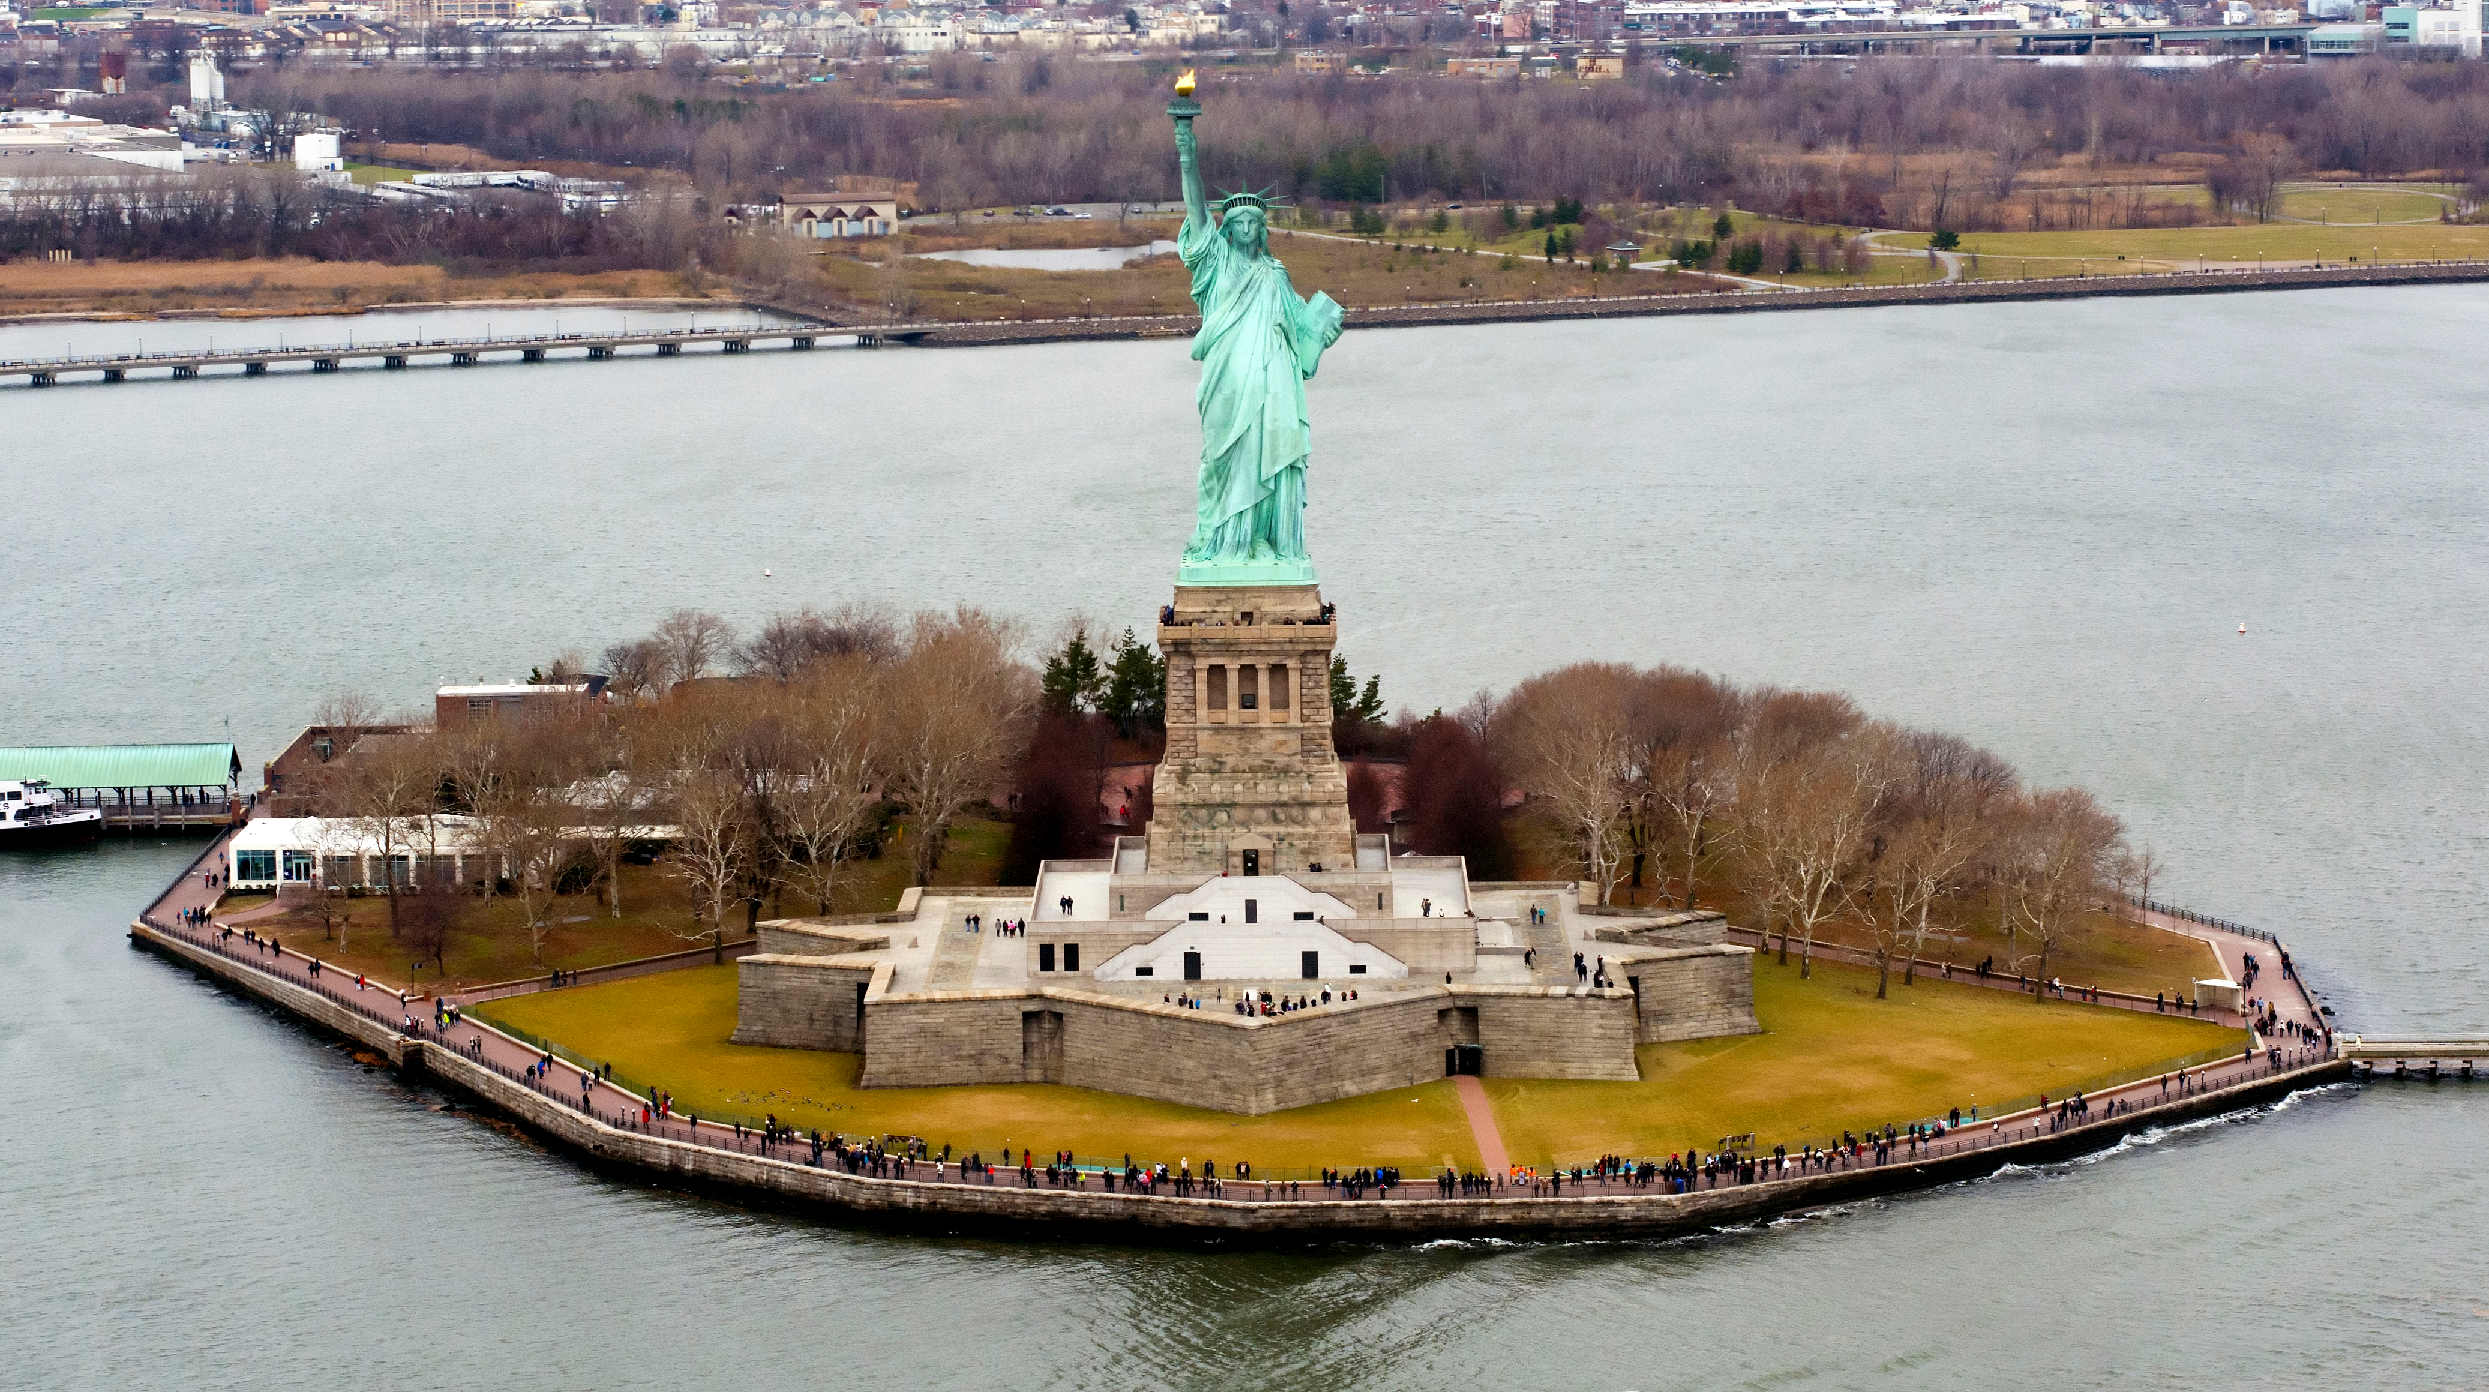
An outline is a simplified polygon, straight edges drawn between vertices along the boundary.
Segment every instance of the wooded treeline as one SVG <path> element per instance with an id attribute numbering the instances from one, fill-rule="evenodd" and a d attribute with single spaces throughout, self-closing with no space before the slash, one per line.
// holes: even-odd
<path id="1" fill-rule="evenodd" d="M 1147 767 L 1163 747 L 1163 661 L 1128 629 L 1101 650 L 1081 624 L 1036 668 L 1015 625 L 969 608 L 902 619 L 853 608 L 777 615 L 747 638 L 714 614 L 677 610 L 645 637 L 610 645 L 600 659 L 615 699 L 537 718 L 484 720 L 368 740 L 326 765 L 312 796 L 385 856 L 427 857 L 438 811 L 471 814 L 539 948 L 555 892 L 592 884 L 620 914 L 620 858 L 656 824 L 673 826 L 662 858 L 697 908 L 684 933 L 721 940 L 729 918 L 829 912 L 846 867 L 903 833 L 915 884 L 935 883 L 950 828 L 970 811 L 1000 803 L 1013 823 L 1003 881 L 1030 884 L 1041 861 L 1107 853 L 1109 773 Z M 1331 676 L 1335 745 L 1353 756 L 1349 801 L 1360 830 L 1392 830 L 1397 850 L 1466 857 L 1473 880 L 1507 879 L 1523 871 L 1525 832 L 1544 831 L 1602 905 L 1631 885 L 1639 901 L 1714 902 L 1811 969 L 1815 946 L 1835 923 L 1864 929 L 1879 965 L 1879 989 L 1940 939 L 1975 921 L 2003 935 L 2002 971 L 2045 983 L 2053 963 L 2122 894 L 2149 895 L 2152 859 L 2128 850 L 2121 824 L 2080 788 L 2029 789 L 2007 762 L 1957 737 L 1870 718 L 1840 694 L 1738 686 L 1686 669 L 1580 662 L 1449 713 L 1385 722 L 1379 678 L 1359 683 L 1336 661 Z M 343 704 L 320 718 L 333 731 L 376 726 L 369 710 Z M 587 665 L 569 656 L 530 675 L 536 683 L 568 683 Z M 1151 815 L 1144 777 L 1122 822 L 1135 832 Z"/>
<path id="2" fill-rule="evenodd" d="M 785 274 L 777 264 L 791 254 L 772 240 L 740 236 L 696 212 L 689 196 L 647 198 L 615 213 L 566 212 L 548 195 L 487 192 L 455 202 L 380 203 L 356 191 L 310 185 L 290 169 L 242 167 L 214 170 L 179 179 L 151 175 L 31 181 L 0 207 L 0 259 L 67 249 L 83 260 L 177 260 L 301 256 L 321 260 L 557 267 L 566 271 L 692 268 Z"/>
<path id="3" fill-rule="evenodd" d="M 1739 686 L 1683 669 L 1586 662 L 1529 679 L 1475 717 L 1505 774 L 1563 839 L 1578 870 L 1605 903 L 1619 884 L 1666 886 L 1690 907 L 1698 890 L 1719 892 L 1741 922 L 1776 938 L 1784 961 L 1795 941 L 1803 969 L 1826 925 L 1841 920 L 1869 931 L 1882 991 L 1895 962 L 1908 967 L 1932 940 L 1974 918 L 1999 926 L 2009 949 L 1999 968 L 2045 982 L 2053 960 L 2125 889 L 2148 893 L 2151 858 L 2128 853 L 2121 824 L 2080 788 L 2027 789 L 2007 762 L 1955 736 L 1871 719 L 1840 694 Z"/>
<path id="4" fill-rule="evenodd" d="M 1420 199 L 1734 202 L 1750 209 L 1855 225 L 1951 225 L 1968 231 L 1998 219 L 2031 171 L 2070 154 L 2126 166 L 2190 155 L 2368 175 L 2489 168 L 2489 70 L 2478 64 L 2382 60 L 2171 71 L 2111 66 L 2057 67 L 1934 58 L 1749 67 L 1733 80 L 1715 82 L 1644 62 L 1621 80 L 1592 83 L 1241 73 L 1206 85 L 1203 154 L 1210 180 L 1335 204 Z M 927 207 L 1169 197 L 1174 189 L 1163 71 L 1020 55 L 989 64 L 965 53 L 932 59 L 930 89 L 901 90 L 874 67 L 838 84 L 796 91 L 740 93 L 663 72 L 436 74 L 275 70 L 248 79 L 241 99 L 281 110 L 313 110 L 388 139 L 468 144 L 517 163 L 570 159 L 684 172 L 711 197 L 758 197 L 853 173 L 914 180 Z M 1938 174 L 1924 164 L 1932 156 L 1961 157 Z"/>
<path id="5" fill-rule="evenodd" d="M 931 883 L 957 818 L 992 799 L 1024 747 L 1037 690 L 1011 623 L 965 608 L 897 620 L 866 612 L 780 615 L 746 641 L 715 615 L 678 610 L 647 637 L 607 649 L 616 700 L 430 728 L 364 738 L 325 763 L 299 793 L 384 857 L 393 932 L 403 932 L 401 908 L 439 897 L 441 876 L 416 873 L 421 892 L 407 893 L 396 859 L 439 855 L 440 813 L 473 816 L 481 849 L 501 870 L 483 889 L 514 898 L 539 959 L 556 894 L 594 887 L 615 917 L 622 913 L 620 861 L 666 826 L 661 866 L 682 882 L 695 911 L 680 934 L 721 944 L 730 921 L 756 922 L 766 907 L 785 914 L 828 913 L 853 862 L 900 841 L 916 883 Z M 381 728 L 367 702 L 341 697 L 318 721 L 334 731 Z M 584 664 L 569 657 L 533 674 L 540 684 L 568 683 Z M 732 668 L 742 680 L 712 679 Z"/>

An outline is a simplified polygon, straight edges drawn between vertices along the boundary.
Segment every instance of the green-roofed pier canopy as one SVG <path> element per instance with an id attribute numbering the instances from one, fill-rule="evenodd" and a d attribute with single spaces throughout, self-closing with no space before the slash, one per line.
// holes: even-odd
<path id="1" fill-rule="evenodd" d="M 240 819 L 248 808 L 237 787 L 242 765 L 231 742 L 213 743 L 0 747 L 0 780 L 43 781 L 62 794 L 65 801 L 103 810 L 108 828 L 142 830 L 222 827 Z"/>

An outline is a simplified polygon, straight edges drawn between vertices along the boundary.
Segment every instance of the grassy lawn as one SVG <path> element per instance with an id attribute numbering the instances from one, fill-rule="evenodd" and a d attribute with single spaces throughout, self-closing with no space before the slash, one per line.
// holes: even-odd
<path id="1" fill-rule="evenodd" d="M 576 969 L 705 946 L 708 938 L 691 939 L 692 909 L 680 881 L 659 866 L 623 866 L 621 918 L 610 917 L 601 895 L 585 894 L 555 897 L 541 962 L 531 952 L 518 904 L 508 897 L 478 900 L 452 929 L 440 963 L 427 962 L 421 971 L 411 968 L 409 949 L 389 936 L 387 899 L 375 895 L 334 901 L 344 915 L 343 944 L 323 936 L 322 927 L 296 910 L 250 925 L 343 970 L 361 972 L 395 985 L 448 989 L 531 976 L 555 967 Z M 239 895 L 220 905 L 219 913 L 229 916 L 251 905 Z M 729 942 L 741 936 L 730 923 Z"/>
<path id="2" fill-rule="evenodd" d="M 1755 995 L 1765 1034 L 1641 1048 L 1642 1082 L 1623 1083 L 1486 1079 L 1509 1151 L 1525 1164 L 1584 1160 L 1605 1152 L 1657 1155 L 1748 1131 L 1793 1147 L 1873 1124 L 1924 1119 L 1955 1105 L 1997 1109 L 2225 1054 L 2238 1047 L 2239 1033 L 2203 1022 L 2122 1012 L 1935 982 L 1875 1002 L 1870 972 L 1820 963 L 1812 981 L 1758 958 Z M 487 1003 L 476 1014 L 586 1064 L 609 1063 L 627 1085 L 670 1089 L 680 1110 L 722 1120 L 779 1119 L 842 1134 L 910 1134 L 963 1151 L 1032 1145 L 1095 1157 L 1246 1159 L 1271 1177 L 1328 1164 L 1475 1165 L 1475 1148 L 1451 1087 L 1442 1082 L 1251 1118 L 1051 1084 L 861 1090 L 857 1055 L 733 1045 L 736 970 L 726 965 Z"/>
<path id="3" fill-rule="evenodd" d="M 2308 185 L 2290 186 L 2280 197 L 2278 211 L 2285 217 L 2335 223 L 2392 223 L 2436 220 L 2448 204 L 2438 195 L 2456 192 L 2451 185 L 2414 185 L 2400 188 L 2365 185 Z"/>
<path id="4" fill-rule="evenodd" d="M 428 962 L 421 971 L 410 968 L 408 948 L 389 937 L 387 900 L 375 896 L 334 901 L 346 917 L 342 947 L 298 911 L 250 925 L 348 971 L 361 972 L 392 984 L 447 989 L 528 977 L 553 968 L 576 969 L 708 946 L 708 936 L 691 937 L 694 911 L 682 883 L 660 863 L 622 868 L 622 917 L 611 917 L 600 894 L 557 897 L 541 960 L 531 951 L 519 905 L 509 897 L 477 901 L 452 932 L 445 950 L 446 968 Z M 832 909 L 840 913 L 889 911 L 912 878 L 904 832 L 879 860 L 859 861 L 839 887 Z M 972 818 L 957 825 L 937 877 L 945 884 L 995 884 L 1009 830 L 1004 822 Z M 234 895 L 224 900 L 219 913 L 230 916 L 268 903 L 267 895 Z M 810 914 L 812 903 L 765 905 L 764 916 Z M 729 922 L 728 942 L 740 938 L 739 924 Z"/>
<path id="5" fill-rule="evenodd" d="M 455 274 L 442 266 L 313 261 L 295 258 L 140 262 L 86 261 L 66 263 L 23 261 L 0 264 L 0 314 L 64 313 L 146 316 L 173 310 L 219 309 L 237 317 L 306 313 L 355 313 L 372 306 L 464 299 L 520 299 L 677 297 L 691 292 L 682 277 L 672 272 L 637 270 Z"/>
<path id="6" fill-rule="evenodd" d="M 938 320 L 1048 319 L 1088 316 L 1190 314 L 1187 276 L 1175 255 L 1162 255 L 1110 272 L 1044 271 L 901 259 L 880 263 L 832 253 L 816 258 L 815 289 L 851 304 L 884 307 L 900 315 Z M 1301 294 L 1323 289 L 1344 305 L 1360 307 L 1688 292 L 1708 283 L 1621 271 L 1594 273 L 1583 262 L 1549 264 L 1543 257 L 1394 249 L 1390 245 L 1281 233 L 1271 242 Z"/>
<path id="7" fill-rule="evenodd" d="M 728 1043 L 735 1021 L 735 968 L 704 967 L 586 988 L 518 997 L 481 1006 L 473 1013 L 587 1063 L 611 1062 L 617 1078 L 638 1091 L 652 1084 L 673 1092 L 677 1110 L 709 1118 L 757 1122 L 770 1113 L 797 1126 L 850 1135 L 904 1134 L 991 1156 L 1001 1148 L 1070 1149 L 1085 1160 L 1133 1155 L 1136 1160 L 1248 1161 L 1273 1179 L 1326 1165 L 1394 1164 L 1429 1174 L 1446 1162 L 1475 1167 L 1476 1150 L 1451 1084 L 1440 1082 L 1257 1117 L 1246 1117 L 1071 1087 L 1038 1084 L 867 1090 L 855 1086 L 860 1059 L 854 1054 L 748 1047 Z"/>
<path id="8" fill-rule="evenodd" d="M 1968 234 L 1961 247 L 1998 263 L 2019 257 L 2032 259 L 2032 274 L 2042 274 L 2042 259 L 2088 260 L 2090 273 L 2189 265 L 2202 258 L 2214 264 L 2268 262 L 2468 258 L 2489 255 L 2489 225 L 2446 225 L 2433 222 L 2406 226 L 2326 226 L 2292 223 L 2215 227 Z M 1990 275 L 2013 273 L 1992 264 Z"/>
<path id="9" fill-rule="evenodd" d="M 353 183 L 360 185 L 405 181 L 421 171 L 402 167 L 349 161 L 345 166 Z"/>
<path id="10" fill-rule="evenodd" d="M 2219 961 L 2202 940 L 2106 915 L 2095 915 L 2087 931 L 2053 952 L 2050 973 L 2068 983 L 2143 994 L 2186 991 L 2194 980 L 2219 973 Z M 1972 965 L 1988 955 L 2003 964 L 2031 951 L 2026 939 L 2011 947 L 1983 906 L 1972 906 L 1965 922 L 1955 926 L 1950 937 L 1933 937 L 1924 956 Z M 1524 814 L 1511 823 L 1518 862 L 1516 879 L 1563 880 L 1578 874 L 1559 832 L 1543 817 Z M 1699 884 L 1699 906 L 1726 909 L 1733 924 L 1744 926 L 1760 920 L 1742 907 L 1735 883 L 1706 877 Z M 1610 897 L 1617 905 L 1661 909 L 1681 907 L 1666 887 L 1654 877 L 1638 889 L 1620 882 Z M 1818 931 L 1818 940 L 1872 949 L 1872 935 L 1863 925 L 1837 920 Z"/>
<path id="11" fill-rule="evenodd" d="M 2192 994 L 2190 983 L 2220 971 L 2218 959 L 2202 940 L 2099 913 L 2077 939 L 2053 952 L 2049 973 L 2068 983 L 2146 995 L 2163 991 Z M 2033 951 L 2027 938 L 2009 946 L 2004 933 L 1991 922 L 1975 920 L 1961 926 L 1952 938 L 1931 941 L 1926 956 L 1972 965 L 1985 956 L 2004 964 Z M 1818 934 L 1818 939 L 1872 950 L 1873 937 L 1863 925 L 1837 922 Z"/>
<path id="12" fill-rule="evenodd" d="M 1990 1115 L 2046 1093 L 2052 1097 L 2236 1051 L 2241 1032 L 2202 1022 L 2053 1002 L 1961 985 L 1928 982 L 1876 1002 L 1871 971 L 1819 964 L 1810 982 L 1758 955 L 1754 983 L 1761 1035 L 1644 1046 L 1638 1052 L 1643 1080 L 1631 1083 L 1485 1079 L 1509 1153 L 1519 1163 L 1581 1163 L 1606 1152 L 1647 1155 L 1711 1148 L 1724 1136 L 1754 1132 L 1761 1147 L 1825 1142 L 1844 1130 L 1929 1119 L 1956 1105 Z"/>

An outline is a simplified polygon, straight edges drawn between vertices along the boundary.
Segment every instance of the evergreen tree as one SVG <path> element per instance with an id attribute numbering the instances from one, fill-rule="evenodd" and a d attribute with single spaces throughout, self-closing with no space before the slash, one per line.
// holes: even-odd
<path id="1" fill-rule="evenodd" d="M 1062 650 L 1047 659 L 1041 683 L 1041 701 L 1045 710 L 1056 715 L 1069 716 L 1098 708 L 1106 689 L 1106 677 L 1095 653 L 1086 643 L 1084 631 L 1075 629 Z"/>
<path id="2" fill-rule="evenodd" d="M 1111 651 L 1104 694 L 1099 708 L 1124 738 L 1133 738 L 1144 729 L 1162 729 L 1165 722 L 1165 663 L 1148 644 L 1141 643 L 1128 626 Z"/>
<path id="3" fill-rule="evenodd" d="M 1558 234 L 1553 230 L 1546 232 L 1544 247 L 1545 260 L 1552 265 L 1558 256 L 1560 244 Z"/>
<path id="4" fill-rule="evenodd" d="M 1723 242 L 1733 236 L 1735 229 L 1734 223 L 1729 213 L 1723 210 L 1717 217 L 1713 225 L 1714 240 Z"/>
<path id="5" fill-rule="evenodd" d="M 1384 714 L 1384 704 L 1379 691 L 1379 674 L 1370 676 L 1365 683 L 1354 707 L 1355 719 L 1366 724 L 1380 724 Z"/>

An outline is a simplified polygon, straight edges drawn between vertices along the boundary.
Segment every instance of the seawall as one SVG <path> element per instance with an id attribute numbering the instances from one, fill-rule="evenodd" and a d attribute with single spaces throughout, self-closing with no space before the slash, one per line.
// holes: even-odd
<path id="1" fill-rule="evenodd" d="M 1649 1237 L 1693 1232 L 1794 1211 L 1976 1178 L 2009 1163 L 2041 1164 L 2103 1148 L 2132 1133 L 2195 1117 L 2228 1112 L 2350 1076 L 2348 1063 L 2333 1060 L 2197 1093 L 2119 1116 L 1981 1147 L 1973 1133 L 1956 1152 L 1676 1194 L 1647 1191 L 1567 1197 L 1439 1198 L 1423 1177 L 1392 1199 L 1210 1199 L 1062 1189 L 872 1178 L 607 1125 L 521 1082 L 429 1040 L 410 1038 L 378 1019 L 141 921 L 130 928 L 132 942 L 385 1057 L 404 1074 L 457 1090 L 590 1164 L 648 1181 L 911 1230 L 1115 1241 L 1214 1241 L 1257 1244 L 1411 1240 L 1448 1237 Z"/>
<path id="2" fill-rule="evenodd" d="M 1349 329 L 1790 311 L 1813 309 L 2199 294 L 2390 285 L 2455 284 L 2489 281 L 2489 260 L 2090 276 L 1899 285 L 1351 308 L 1345 321 Z M 1152 338 L 1191 335 L 1199 325 L 1196 316 L 1176 315 L 1030 321 L 932 323 L 871 327 L 883 341 L 930 347 Z M 769 303 L 773 311 L 819 317 L 822 312 Z"/>

